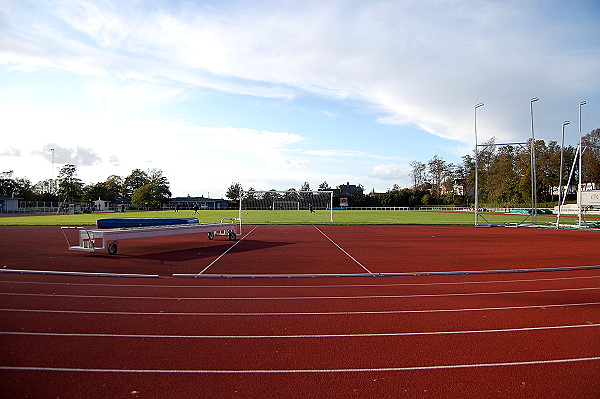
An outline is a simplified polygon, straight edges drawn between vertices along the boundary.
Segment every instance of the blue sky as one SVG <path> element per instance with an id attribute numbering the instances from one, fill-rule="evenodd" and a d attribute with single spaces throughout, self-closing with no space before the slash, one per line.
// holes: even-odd
<path id="1" fill-rule="evenodd" d="M 531 136 L 530 98 L 540 98 L 534 105 L 535 134 L 537 139 L 560 140 L 562 122 L 568 119 L 567 144 L 577 142 L 579 102 L 586 101 L 582 121 L 584 134 L 600 126 L 600 9 L 599 1 L 514 1 L 394 0 L 166 1 L 0 0 L 0 169 L 36 182 L 56 176 L 60 166 L 70 162 L 78 166 L 78 177 L 88 184 L 103 181 L 111 174 L 126 176 L 135 168 L 164 170 L 174 196 L 201 195 L 222 196 L 232 182 L 240 182 L 245 189 L 297 189 L 307 180 L 314 190 L 325 180 L 333 187 L 346 182 L 363 185 L 366 190 L 384 191 L 395 185 L 410 186 L 410 161 L 426 162 L 436 155 L 455 164 L 474 149 L 474 104 L 484 102 L 477 115 L 480 141 L 496 137 L 498 142 L 525 141 Z M 55 163 L 53 168 L 50 148 L 54 149 Z"/>

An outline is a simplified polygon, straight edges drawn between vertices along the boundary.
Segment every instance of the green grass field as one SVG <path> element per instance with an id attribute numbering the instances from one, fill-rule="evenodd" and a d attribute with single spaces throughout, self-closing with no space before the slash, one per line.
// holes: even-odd
<path id="1" fill-rule="evenodd" d="M 70 215 L 57 215 L 0 217 L 0 226 L 16 225 L 69 226 L 92 226 L 96 224 L 96 220 L 101 218 L 124 217 L 196 217 L 203 223 L 219 222 L 224 218 L 238 218 L 238 210 L 202 210 L 196 215 L 192 215 L 193 211 L 160 211 L 117 213 L 105 213 Z M 475 225 L 474 214 L 470 212 L 412 211 L 355 210 L 340 210 L 334 212 L 334 224 L 345 225 L 393 224 L 446 225 Z M 305 210 L 295 211 L 274 212 L 266 211 L 254 211 L 242 214 L 243 224 L 331 224 L 328 211 L 318 211 L 312 214 Z M 508 215 L 504 214 L 490 215 L 486 214 L 486 218 L 493 223 L 518 223 L 524 219 L 525 215 Z M 557 220 L 553 215 L 538 215 L 538 223 L 552 223 Z"/>

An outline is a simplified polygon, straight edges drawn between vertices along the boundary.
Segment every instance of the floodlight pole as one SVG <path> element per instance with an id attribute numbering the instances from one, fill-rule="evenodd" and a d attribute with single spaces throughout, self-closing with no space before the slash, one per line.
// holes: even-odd
<path id="1" fill-rule="evenodd" d="M 530 100 L 531 129 L 532 134 L 531 155 L 531 174 L 532 184 L 531 182 L 532 190 L 532 221 L 535 226 L 536 221 L 537 207 L 537 201 L 536 168 L 535 145 L 534 123 L 533 110 L 533 103 L 539 100 L 536 96 Z"/>
<path id="2" fill-rule="evenodd" d="M 582 176 L 583 172 L 582 165 L 583 152 L 582 141 L 582 106 L 586 105 L 586 101 L 582 101 L 579 105 L 579 178 L 578 185 L 579 183 L 578 192 L 578 223 L 581 228 L 583 219 L 582 214 L 582 202 L 581 204 L 582 196 Z"/>
<path id="3" fill-rule="evenodd" d="M 479 224 L 478 223 L 479 202 L 478 193 L 478 149 L 477 126 L 477 108 L 482 107 L 485 103 L 479 103 L 474 106 L 474 122 L 475 144 L 475 213 L 475 225 Z"/>
<path id="4" fill-rule="evenodd" d="M 562 203 L 561 201 L 562 187 L 563 168 L 564 158 L 564 144 L 565 126 L 571 123 L 568 121 L 564 121 L 562 125 L 562 130 L 561 153 L 560 164 L 559 177 L 558 200 L 558 210 L 557 221 L 556 225 L 557 229 L 560 228 L 561 207 Z M 565 195 L 566 197 L 566 192 Z"/>
<path id="5" fill-rule="evenodd" d="M 49 190 L 51 194 L 54 194 L 54 173 L 55 153 L 55 149 L 53 148 L 50 149 L 52 155 L 51 170 L 51 177 Z"/>

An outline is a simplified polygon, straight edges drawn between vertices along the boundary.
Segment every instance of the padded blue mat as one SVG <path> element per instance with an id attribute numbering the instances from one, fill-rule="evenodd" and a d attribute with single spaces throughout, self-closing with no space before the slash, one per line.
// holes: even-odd
<path id="1" fill-rule="evenodd" d="M 150 217 L 130 217 L 126 218 L 115 218 L 97 219 L 97 228 L 120 228 L 143 227 L 188 224 L 196 224 L 200 221 L 196 218 L 181 218 L 159 217 L 154 218 Z"/>

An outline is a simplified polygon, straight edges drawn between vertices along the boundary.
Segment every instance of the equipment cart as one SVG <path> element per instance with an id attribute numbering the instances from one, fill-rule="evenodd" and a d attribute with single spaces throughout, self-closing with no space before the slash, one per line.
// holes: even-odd
<path id="1" fill-rule="evenodd" d="M 186 234 L 207 233 L 209 239 L 213 240 L 215 236 L 226 236 L 233 242 L 241 232 L 241 219 L 222 219 L 220 223 L 191 223 L 187 221 L 183 224 L 168 224 L 167 218 L 122 218 L 127 220 L 125 224 L 132 227 L 101 228 L 91 229 L 84 227 L 60 227 L 67 242 L 69 250 L 89 252 L 93 253 L 106 250 L 112 255 L 117 254 L 119 241 L 127 239 L 155 237 Z M 154 223 L 148 219 L 163 219 L 158 223 Z M 112 220 L 110 225 L 116 225 Z M 73 245 L 77 239 L 77 245 Z"/>

